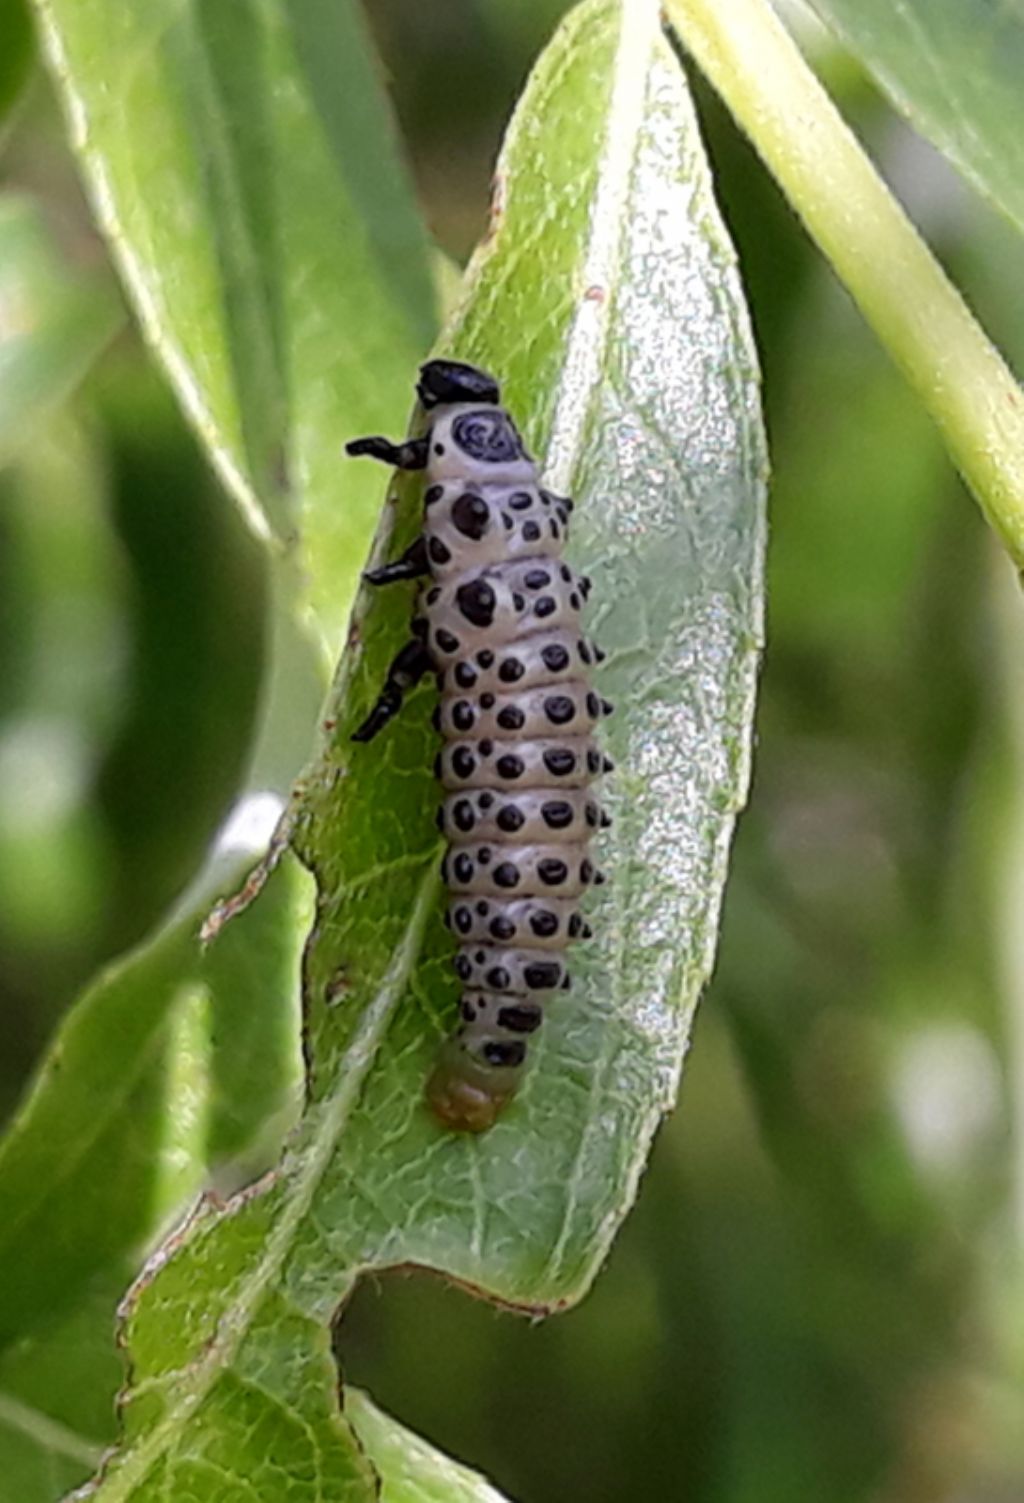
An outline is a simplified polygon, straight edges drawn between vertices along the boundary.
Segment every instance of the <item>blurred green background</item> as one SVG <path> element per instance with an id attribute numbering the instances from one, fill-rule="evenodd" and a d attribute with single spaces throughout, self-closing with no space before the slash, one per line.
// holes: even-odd
<path id="1" fill-rule="evenodd" d="M 716 977 L 703 1005 L 680 1107 L 661 1133 L 637 1206 L 594 1293 L 579 1311 L 539 1326 L 494 1311 L 422 1275 L 395 1275 L 360 1290 L 337 1335 L 345 1372 L 406 1423 L 485 1472 L 521 1503 L 666 1497 L 692 1503 L 1018 1503 L 1024 1492 L 1024 948 L 1018 938 L 1024 878 L 1024 694 L 1018 590 L 919 409 L 715 100 L 696 86 L 723 207 L 741 255 L 761 351 L 774 469 L 768 625 L 752 795 L 737 838 Z M 17 336 L 20 299 L 52 309 L 54 339 L 78 341 L 83 380 L 53 398 L 0 470 L 0 1101 L 10 1114 L 59 1017 L 96 966 L 142 936 L 194 872 L 243 774 L 263 666 L 263 562 L 210 474 L 123 311 L 104 249 L 90 223 L 50 88 L 37 70 L 0 135 L 0 342 Z M 535 54 L 565 6 L 557 0 L 376 0 L 368 7 L 433 234 L 463 260 L 485 225 L 489 174 L 503 125 Z M 1024 367 L 1019 240 L 908 130 L 820 30 L 801 33 L 838 101 L 1012 363 Z M 0 5 L 0 96 L 18 75 L 19 8 Z M 31 286 L 11 272 L 10 255 L 28 237 Z"/>

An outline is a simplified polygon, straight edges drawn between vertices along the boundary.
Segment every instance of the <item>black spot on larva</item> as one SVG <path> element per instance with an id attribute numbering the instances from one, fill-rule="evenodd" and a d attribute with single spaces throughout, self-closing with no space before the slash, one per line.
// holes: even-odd
<path id="1" fill-rule="evenodd" d="M 488 987 L 496 991 L 506 991 L 511 984 L 511 976 L 507 969 L 500 965 L 491 967 L 486 974 L 486 980 Z"/>
<path id="2" fill-rule="evenodd" d="M 494 662 L 494 653 L 489 649 L 484 649 L 477 654 L 477 661 L 480 667 L 486 670 L 490 668 Z"/>
<path id="3" fill-rule="evenodd" d="M 439 485 L 434 485 L 427 489 L 424 499 L 426 507 L 432 505 L 439 501 L 443 495 L 443 487 Z"/>
<path id="4" fill-rule="evenodd" d="M 492 853 L 489 847 L 482 847 L 478 850 L 477 857 L 480 864 L 485 866 L 490 864 Z"/>
<path id="5" fill-rule="evenodd" d="M 509 918 L 503 915 L 499 915 L 490 922 L 489 931 L 492 937 L 500 941 L 508 941 L 514 938 L 516 933 L 516 926 Z"/>
<path id="6" fill-rule="evenodd" d="M 572 752 L 562 748 L 554 748 L 544 751 L 543 758 L 546 768 L 553 774 L 557 776 L 565 776 L 571 774 L 576 768 L 576 755 Z"/>
<path id="7" fill-rule="evenodd" d="M 414 637 L 425 640 L 428 634 L 428 623 L 426 619 L 422 617 L 414 617 L 411 623 L 411 632 Z"/>
<path id="8" fill-rule="evenodd" d="M 497 715 L 496 720 L 498 725 L 504 729 L 514 731 L 521 729 L 525 722 L 524 712 L 516 706 L 505 706 Z"/>
<path id="9" fill-rule="evenodd" d="M 593 937 L 593 930 L 590 925 L 584 922 L 580 932 L 580 937 L 587 939 Z"/>
<path id="10" fill-rule="evenodd" d="M 454 913 L 454 924 L 459 933 L 465 934 L 469 932 L 472 926 L 472 916 L 470 910 L 464 906 L 459 906 Z"/>
<path id="11" fill-rule="evenodd" d="M 585 599 L 589 595 L 593 582 L 590 576 L 585 575 L 580 577 L 579 582 L 579 588 Z"/>
<path id="12" fill-rule="evenodd" d="M 593 650 L 594 658 L 597 663 L 601 663 L 605 661 L 607 657 L 607 654 L 605 650 L 595 644 Z"/>
<path id="13" fill-rule="evenodd" d="M 563 564 L 560 568 L 561 577 L 565 583 L 571 582 L 572 576 L 571 571 L 568 566 Z"/>
<path id="14" fill-rule="evenodd" d="M 574 591 L 569 594 L 569 602 L 572 609 L 578 611 L 581 609 L 581 600 L 579 594 Z"/>
<path id="15" fill-rule="evenodd" d="M 527 987 L 532 990 L 548 990 L 557 987 L 562 971 L 561 966 L 556 962 L 534 962 L 524 967 L 523 976 Z"/>
<path id="16" fill-rule="evenodd" d="M 496 824 L 498 828 L 507 833 L 514 833 L 522 827 L 525 821 L 525 817 L 521 811 L 513 805 L 507 805 L 501 809 L 496 817 Z"/>
<path id="17" fill-rule="evenodd" d="M 528 589 L 543 589 L 551 583 L 551 577 L 548 571 L 543 569 L 531 569 L 524 576 L 524 583 Z"/>
<path id="18" fill-rule="evenodd" d="M 605 873 L 601 870 L 595 870 L 593 877 L 593 884 L 599 886 L 604 885 L 607 879 Z"/>
<path id="19" fill-rule="evenodd" d="M 460 1004 L 460 1013 L 462 1018 L 467 1022 L 474 1022 L 477 1016 L 477 1010 L 471 1003 L 464 1001 Z"/>
<path id="20" fill-rule="evenodd" d="M 534 608 L 534 612 L 537 617 L 542 618 L 546 617 L 552 614 L 556 611 L 557 607 L 554 597 L 545 595 L 539 598 L 536 602 Z"/>
<path id="21" fill-rule="evenodd" d="M 502 661 L 498 671 L 498 677 L 502 682 L 511 683 L 518 681 L 523 675 L 525 670 L 522 662 L 516 658 L 510 657 Z"/>
<path id="22" fill-rule="evenodd" d="M 477 579 L 459 587 L 456 593 L 456 601 L 461 614 L 474 625 L 480 628 L 485 628 L 492 625 L 496 603 L 496 597 L 493 588 L 485 580 Z"/>
<path id="23" fill-rule="evenodd" d="M 585 858 L 581 863 L 580 870 L 580 876 L 582 881 L 586 883 L 591 882 L 594 876 L 594 868 L 593 864 L 589 859 Z"/>
<path id="24" fill-rule="evenodd" d="M 615 770 L 615 763 L 611 758 L 604 756 L 601 760 L 601 772 L 609 773 Z"/>
<path id="25" fill-rule="evenodd" d="M 585 665 L 590 665 L 593 659 L 589 647 L 585 641 L 581 639 L 578 645 L 578 652 L 581 660 Z"/>
<path id="26" fill-rule="evenodd" d="M 511 1032 L 530 1034 L 540 1026 L 543 1014 L 538 1006 L 525 1003 L 518 1005 L 506 1005 L 497 1012 L 497 1023 Z"/>
<path id="27" fill-rule="evenodd" d="M 599 813 L 598 806 L 593 803 L 587 803 L 585 810 L 585 817 L 587 825 L 591 828 L 596 828 L 598 824 Z"/>
<path id="28" fill-rule="evenodd" d="M 513 1041 L 505 1042 L 489 1041 L 485 1044 L 482 1052 L 487 1062 L 498 1067 L 517 1067 L 523 1063 L 526 1053 L 526 1045 L 521 1041 Z"/>
<path id="29" fill-rule="evenodd" d="M 428 553 L 432 562 L 439 565 L 443 565 L 450 561 L 452 555 L 448 548 L 441 539 L 432 536 L 428 545 Z"/>
<path id="30" fill-rule="evenodd" d="M 462 535 L 474 540 L 480 540 L 488 529 L 490 514 L 487 504 L 481 497 L 468 492 L 458 497 L 452 507 L 451 514 L 453 525 Z"/>
<path id="31" fill-rule="evenodd" d="M 520 874 L 516 865 L 511 862 L 502 862 L 494 869 L 493 878 L 496 884 L 501 888 L 510 889 L 518 885 L 520 878 Z"/>
<path id="32" fill-rule="evenodd" d="M 481 695 L 480 700 L 480 705 L 483 710 L 488 710 L 492 709 L 495 703 L 495 694 L 488 692 Z"/>
<path id="33" fill-rule="evenodd" d="M 563 800 L 554 800 L 543 803 L 541 810 L 542 818 L 549 828 L 556 829 L 565 829 L 572 823 L 573 811 L 571 804 Z"/>
<path id="34" fill-rule="evenodd" d="M 501 519 L 505 529 L 511 531 L 514 527 L 514 523 L 512 517 L 507 513 L 501 513 Z"/>
<path id="35" fill-rule="evenodd" d="M 533 520 L 529 520 L 523 524 L 522 535 L 525 542 L 535 542 L 539 540 L 541 533 L 539 524 Z"/>
<path id="36" fill-rule="evenodd" d="M 436 443 L 434 446 L 434 453 L 439 456 L 443 456 L 446 451 L 444 445 L 440 443 Z"/>
<path id="37" fill-rule="evenodd" d="M 558 523 L 552 518 L 549 524 L 551 536 L 557 540 L 560 535 L 560 531 Z"/>
<path id="38" fill-rule="evenodd" d="M 525 607 L 525 598 L 519 592 L 514 592 L 512 596 L 512 601 L 514 609 L 518 612 L 522 612 Z"/>
<path id="39" fill-rule="evenodd" d="M 592 749 L 587 752 L 587 763 L 588 771 L 596 775 L 600 770 L 601 764 L 600 755 Z"/>
<path id="40" fill-rule="evenodd" d="M 472 666 L 466 663 L 459 663 L 454 670 L 455 683 L 461 688 L 466 689 L 472 688 L 477 683 L 477 675 Z"/>
<path id="41" fill-rule="evenodd" d="M 471 803 L 465 799 L 460 799 L 454 806 L 452 812 L 452 819 L 457 828 L 463 832 L 469 832 L 474 827 L 475 819 Z"/>
<path id="42" fill-rule="evenodd" d="M 440 628 L 435 633 L 435 642 L 441 650 L 449 654 L 457 651 L 459 647 L 459 640 L 450 632 L 444 628 Z"/>
<path id="43" fill-rule="evenodd" d="M 579 913 L 574 913 L 570 915 L 568 922 L 568 933 L 570 937 L 575 938 L 579 936 L 583 926 L 583 922 Z"/>
<path id="44" fill-rule="evenodd" d="M 455 857 L 452 867 L 452 871 L 455 879 L 461 882 L 469 882 L 472 878 L 474 869 L 472 860 L 466 852 L 461 852 Z"/>
<path id="45" fill-rule="evenodd" d="M 614 704 L 605 698 L 601 700 L 601 705 L 602 711 L 605 716 L 611 715 L 614 711 Z"/>
<path id="46" fill-rule="evenodd" d="M 459 954 L 456 958 L 454 964 L 454 968 L 459 978 L 464 981 L 468 980 L 472 972 L 471 964 L 468 958 L 463 954 Z"/>
<path id="47" fill-rule="evenodd" d="M 566 991 L 570 990 L 572 985 L 571 977 L 567 971 L 563 976 L 562 980 L 560 984 L 560 989 Z"/>
<path id="48" fill-rule="evenodd" d="M 485 900 L 480 900 L 475 904 L 477 914 L 482 917 L 486 917 L 490 910 L 490 904 Z"/>
<path id="49" fill-rule="evenodd" d="M 485 738 L 479 742 L 479 751 L 483 757 L 489 757 L 493 750 L 493 743 L 489 738 Z"/>
<path id="50" fill-rule="evenodd" d="M 601 703 L 596 693 L 589 691 L 586 697 L 586 705 L 589 715 L 595 719 L 599 718 L 601 711 Z"/>
<path id="51" fill-rule="evenodd" d="M 541 657 L 546 667 L 552 672 L 559 672 L 565 669 L 569 663 L 569 654 L 565 647 L 559 644 L 550 644 L 542 650 Z"/>
<path id="52" fill-rule="evenodd" d="M 566 695 L 551 695 L 544 700 L 544 709 L 547 719 L 554 724 L 564 725 L 570 722 L 575 716 L 575 705 L 572 699 Z"/>
<path id="53" fill-rule="evenodd" d="M 559 921 L 556 914 L 548 910 L 540 910 L 533 913 L 530 918 L 530 926 L 534 934 L 539 937 L 549 938 L 555 935 L 559 926 Z"/>
<path id="54" fill-rule="evenodd" d="M 556 858 L 544 858 L 538 863 L 537 871 L 541 881 L 546 885 L 551 886 L 559 885 L 568 879 L 568 868 L 565 862 Z"/>
<path id="55" fill-rule="evenodd" d="M 470 730 L 475 722 L 475 713 L 472 706 L 465 699 L 456 703 L 452 710 L 452 722 L 456 729 L 463 732 Z"/>
<path id="56" fill-rule="evenodd" d="M 495 764 L 496 770 L 501 778 L 511 781 L 520 778 L 524 771 L 524 763 L 520 757 L 510 753 L 500 757 Z"/>
<path id="57" fill-rule="evenodd" d="M 612 818 L 606 811 L 602 810 L 600 812 L 600 828 L 609 828 L 612 823 Z"/>
<path id="58" fill-rule="evenodd" d="M 532 498 L 530 494 L 525 492 L 516 492 L 510 499 L 508 504 L 513 509 L 519 511 L 529 509 L 532 504 Z"/>
<path id="59" fill-rule="evenodd" d="M 477 950 L 474 957 L 477 963 L 482 965 L 486 959 L 486 951 L 482 950 Z"/>
<path id="60" fill-rule="evenodd" d="M 469 778 L 476 769 L 476 760 L 472 753 L 465 747 L 457 747 L 452 755 L 451 763 L 454 773 L 461 779 Z"/>
<path id="61" fill-rule="evenodd" d="M 440 598 L 441 592 L 440 587 L 432 587 L 427 593 L 426 598 L 426 604 L 430 606 L 435 605 Z"/>

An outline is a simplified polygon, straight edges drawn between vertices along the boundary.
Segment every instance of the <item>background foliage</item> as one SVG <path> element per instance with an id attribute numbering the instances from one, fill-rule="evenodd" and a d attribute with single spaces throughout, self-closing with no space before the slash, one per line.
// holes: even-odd
<path id="1" fill-rule="evenodd" d="M 421 1275 L 390 1275 L 357 1291 L 340 1337 L 346 1373 L 416 1430 L 495 1477 L 512 1498 L 681 1496 L 691 1503 L 1006 1501 L 1024 1486 L 1020 1139 L 1024 978 L 1017 934 L 1022 863 L 1020 601 L 933 431 L 712 97 L 696 84 L 720 199 L 741 256 L 761 350 L 774 464 L 769 634 L 752 805 L 740 827 L 715 981 L 703 1008 L 682 1105 L 661 1134 L 639 1204 L 591 1297 L 577 1313 L 537 1328 L 497 1314 Z M 0 411 L 0 806 L 0 1091 L 10 1113 L 57 1020 L 98 966 L 140 939 L 192 875 L 241 780 L 257 714 L 265 577 L 261 555 L 207 469 L 129 324 L 77 186 L 49 88 L 37 72 L 4 129 L 0 275 L 24 245 L 55 360 L 29 373 L 41 400 L 28 444 L 17 412 Z M 496 141 L 528 68 L 563 7 L 555 0 L 378 1 L 369 11 L 432 232 L 451 257 L 464 258 L 481 232 Z M 272 1154 L 232 1113 L 189 1114 L 197 1079 L 249 1072 L 245 1027 L 289 1029 L 242 974 L 236 1010 L 211 1030 L 198 971 L 172 1009 L 180 1074 L 146 1073 L 146 1019 L 127 1006 L 117 1028 L 138 1030 L 132 1135 L 115 1191 L 167 1214 L 189 1191 L 197 1141 L 235 1184 Z M 0 1433 L 6 1478 L 24 1465 L 18 1498 L 52 1497 L 87 1474 L 112 1428 L 106 1405 L 79 1378 L 96 1371 L 88 1309 L 61 1310 L 59 1285 L 29 1268 L 27 1286 L 5 1290 L 6 1316 L 22 1333 L 0 1353 Z M 806 32 L 831 89 L 1010 358 L 1024 361 L 1024 322 L 1014 293 L 1020 241 L 894 114 L 834 42 Z M 288 436 L 289 410 L 267 389 L 264 409 L 238 422 L 254 493 L 285 503 L 266 423 Z M 20 5 L 0 5 L 0 22 L 14 41 L 0 76 L 0 109 L 28 52 Z M 432 314 L 414 334 L 389 331 L 386 380 L 402 381 Z M 307 643 L 294 642 L 286 687 L 300 706 L 316 696 Z M 65 1275 L 96 1257 L 102 1216 L 63 1250 Z M 288 1121 L 296 1061 L 259 1086 Z M 133 1263 L 99 1267 L 89 1297 L 110 1302 Z M 59 1246 L 64 1207 L 42 1205 L 37 1246 Z M 264 767 L 294 766 L 295 748 L 275 744 L 261 751 Z M 259 941 L 242 927 L 223 960 L 236 965 Z M 33 1435 L 35 1400 L 46 1393 L 54 1430 Z M 276 899 L 308 912 L 308 891 L 297 880 Z M 342 482 L 316 454 L 326 504 Z M 146 1143 L 159 1170 L 131 1179 Z M 318 584 L 308 598 L 322 621 L 328 591 Z"/>

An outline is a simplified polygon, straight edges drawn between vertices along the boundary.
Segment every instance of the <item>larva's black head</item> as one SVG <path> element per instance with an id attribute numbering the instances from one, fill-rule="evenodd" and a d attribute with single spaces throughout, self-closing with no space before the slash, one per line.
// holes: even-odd
<path id="1" fill-rule="evenodd" d="M 441 404 L 471 402 L 497 405 L 500 401 L 500 386 L 489 374 L 469 364 L 447 360 L 430 360 L 421 367 L 417 391 L 423 407 L 429 409 Z"/>

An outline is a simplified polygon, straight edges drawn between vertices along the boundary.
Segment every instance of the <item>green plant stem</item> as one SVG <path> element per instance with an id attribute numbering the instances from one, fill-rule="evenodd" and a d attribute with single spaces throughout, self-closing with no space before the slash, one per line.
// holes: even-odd
<path id="1" fill-rule="evenodd" d="M 747 134 L 814 239 L 939 426 L 952 457 L 1019 571 L 1024 568 L 1024 395 L 1013 376 L 883 181 L 765 0 L 664 0 L 665 13 L 686 47 Z"/>

